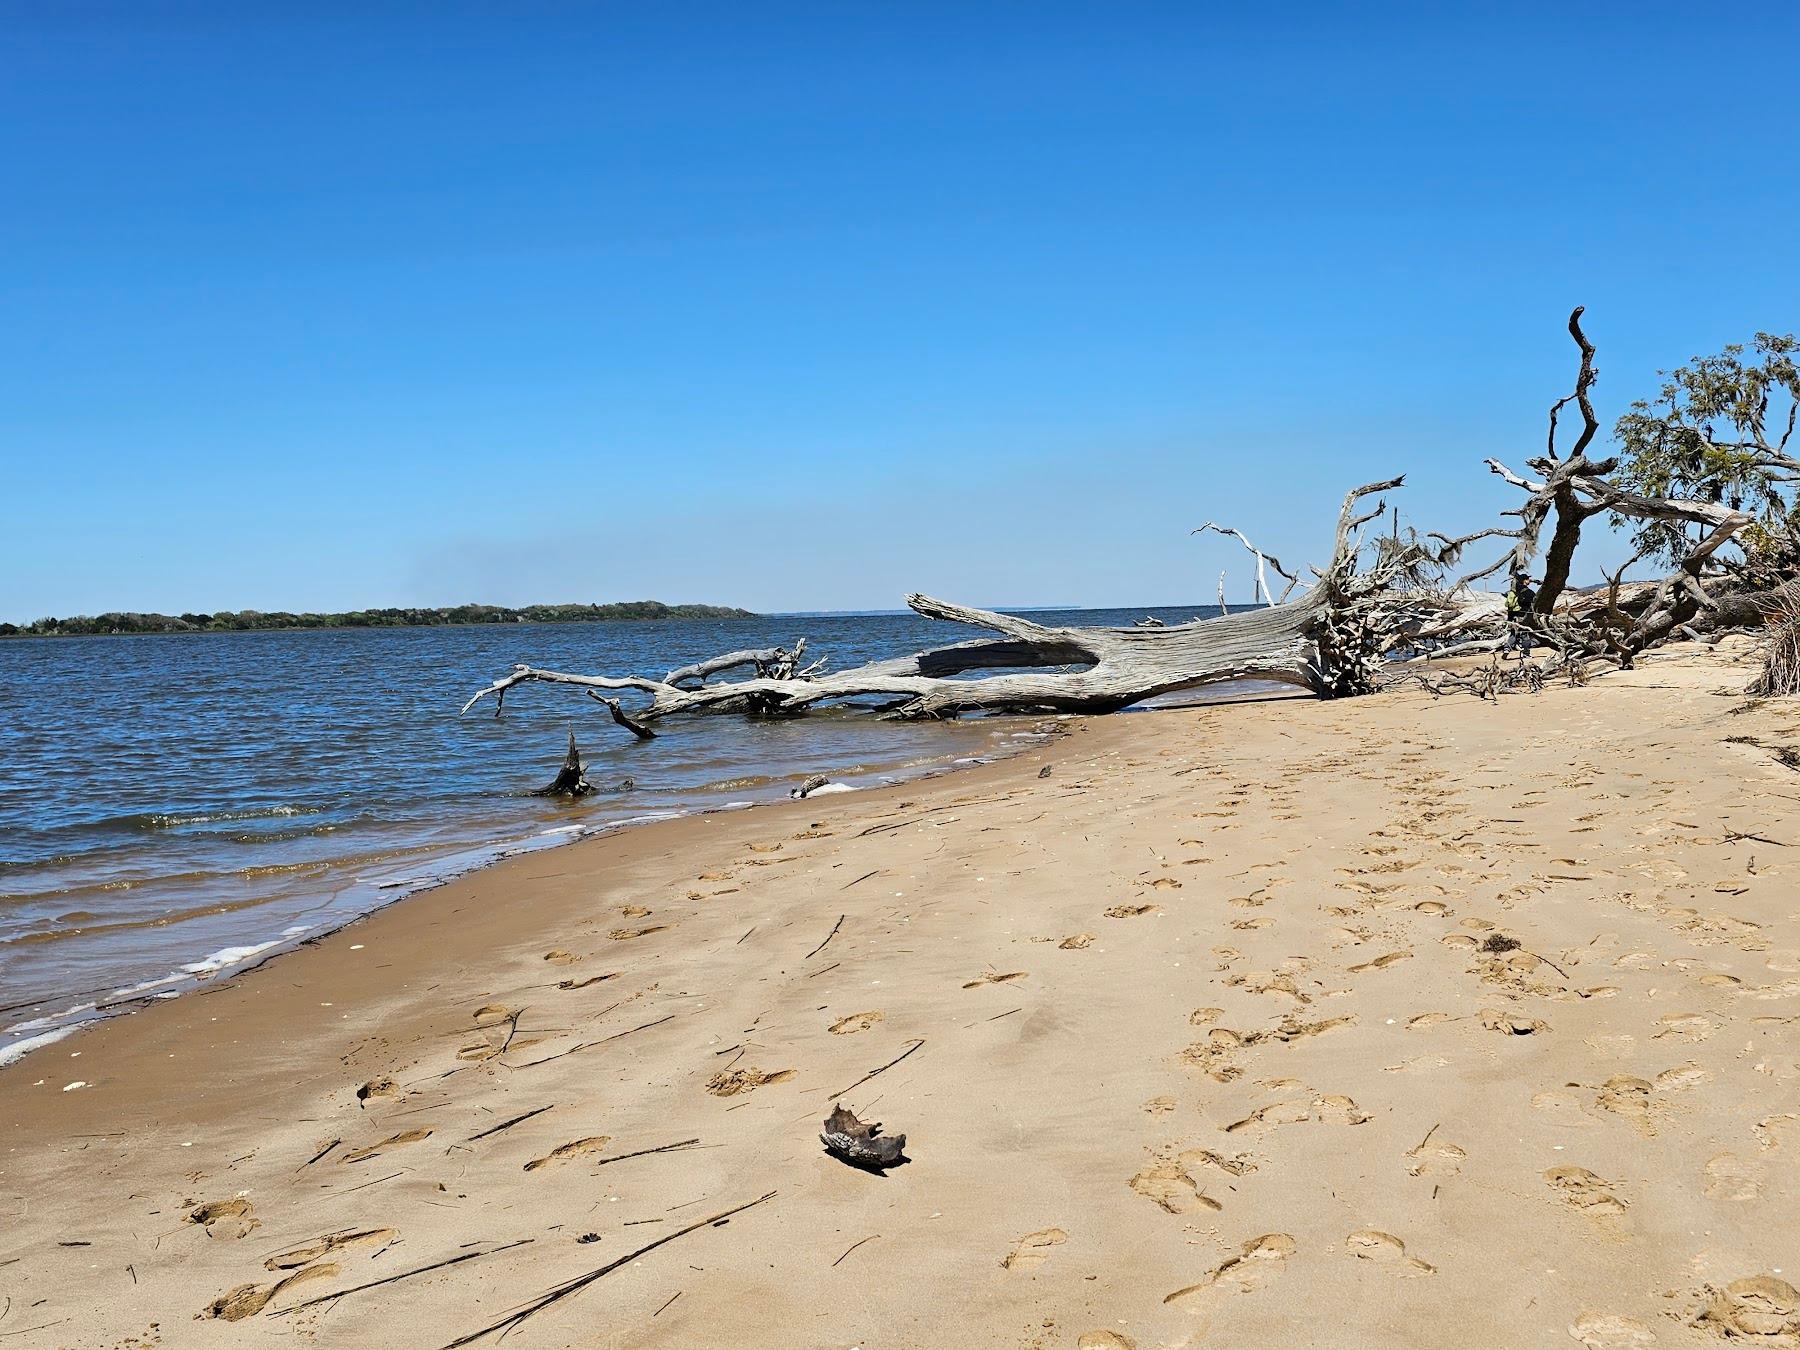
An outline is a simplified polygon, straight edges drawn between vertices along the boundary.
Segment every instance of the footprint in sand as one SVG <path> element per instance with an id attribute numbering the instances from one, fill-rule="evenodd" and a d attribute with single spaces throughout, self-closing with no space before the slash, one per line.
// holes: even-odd
<path id="1" fill-rule="evenodd" d="M 398 1097 L 401 1091 L 395 1081 L 389 1077 L 382 1077 L 365 1083 L 357 1089 L 356 1096 L 359 1102 L 365 1104 L 371 1100 Z"/>
<path id="2" fill-rule="evenodd" d="M 1156 1204 L 1170 1214 L 1184 1214 L 1203 1210 L 1217 1212 L 1224 1206 L 1206 1194 L 1188 1169 L 1188 1154 L 1183 1155 L 1153 1164 L 1132 1177 L 1128 1183 L 1131 1190 Z"/>
<path id="3" fill-rule="evenodd" d="M 1543 1174 L 1545 1181 L 1563 1203 L 1583 1214 L 1596 1219 L 1615 1220 L 1623 1216 L 1627 1205 L 1612 1192 L 1612 1184 L 1582 1166 L 1565 1165 L 1546 1170 Z"/>
<path id="4" fill-rule="evenodd" d="M 1164 1095 L 1151 1098 L 1143 1104 L 1142 1111 L 1154 1115 L 1170 1113 L 1176 1109 L 1177 1103 L 1173 1096 Z"/>
<path id="5" fill-rule="evenodd" d="M 1800 1134 L 1800 1113 L 1781 1113 L 1766 1117 L 1756 1123 L 1754 1132 L 1763 1150 L 1774 1151 L 1782 1149 L 1790 1134 Z"/>
<path id="6" fill-rule="evenodd" d="M 1021 971 L 1002 973 L 990 972 L 962 985 L 963 989 L 971 989 L 990 984 L 1006 983 L 1018 980 L 1026 977 L 1029 972 Z"/>
<path id="7" fill-rule="evenodd" d="M 1110 907 L 1104 911 L 1104 916 L 1110 918 L 1124 918 L 1135 917 L 1162 911 L 1160 905 L 1148 904 L 1129 905 L 1121 904 Z"/>
<path id="8" fill-rule="evenodd" d="M 1483 1008 L 1478 1011 L 1477 1017 L 1480 1025 L 1485 1029 L 1509 1036 L 1528 1036 L 1548 1032 L 1550 1028 L 1548 1022 L 1522 1014 L 1494 1008 Z"/>
<path id="9" fill-rule="evenodd" d="M 1596 1093 L 1594 1105 L 1597 1110 L 1626 1118 L 1644 1137 L 1654 1137 L 1656 1118 L 1661 1112 L 1661 1103 L 1653 1098 L 1655 1084 L 1645 1079 L 1630 1075 L 1616 1075 L 1607 1079 Z"/>
<path id="10" fill-rule="evenodd" d="M 579 990 L 604 981 L 616 978 L 619 972 L 608 973 L 580 979 L 571 978 L 560 981 L 556 987 L 560 990 Z"/>
<path id="11" fill-rule="evenodd" d="M 1688 1062 L 1658 1073 L 1653 1083 L 1657 1089 L 1663 1091 L 1679 1090 L 1710 1081 L 1712 1076 L 1710 1072 L 1694 1062 Z"/>
<path id="12" fill-rule="evenodd" d="M 1261 1133 L 1276 1126 L 1312 1121 L 1329 1124 L 1361 1125 L 1373 1118 L 1346 1095 L 1326 1095 L 1309 1100 L 1302 1098 L 1269 1104 L 1254 1111 L 1248 1116 L 1223 1127 L 1226 1133 Z"/>
<path id="13" fill-rule="evenodd" d="M 1229 977 L 1224 983 L 1229 987 L 1238 987 L 1251 994 L 1282 994 L 1304 1004 L 1312 1002 L 1310 996 L 1302 993 L 1292 975 L 1284 972 L 1250 971 L 1238 976 Z"/>
<path id="14" fill-rule="evenodd" d="M 347 1164 L 363 1161 L 380 1155 L 389 1149 L 403 1146 L 422 1141 L 432 1135 L 432 1129 L 427 1128 L 411 1130 L 396 1134 L 380 1142 L 349 1151 L 341 1157 L 340 1162 Z"/>
<path id="15" fill-rule="evenodd" d="M 1356 1258 L 1389 1268 L 1398 1275 L 1410 1277 L 1436 1274 L 1436 1268 L 1423 1260 L 1406 1256 L 1406 1242 L 1393 1234 L 1369 1228 L 1351 1232 L 1345 1239 L 1346 1250 Z"/>
<path id="16" fill-rule="evenodd" d="M 1002 1267 L 1009 1270 L 1020 1269 L 1031 1270 L 1041 1265 L 1048 1259 L 1051 1249 L 1066 1243 L 1068 1235 L 1063 1229 L 1053 1227 L 1027 1234 L 1019 1240 L 1014 1249 L 1001 1262 Z"/>
<path id="17" fill-rule="evenodd" d="M 1449 1178 L 1458 1175 L 1467 1157 L 1466 1150 L 1449 1142 L 1434 1141 L 1428 1137 L 1405 1155 L 1408 1174 L 1417 1177 Z"/>
<path id="18" fill-rule="evenodd" d="M 1568 1335 L 1590 1350 L 1629 1350 L 1633 1347 L 1647 1346 L 1657 1340 L 1656 1333 L 1643 1323 L 1632 1318 L 1618 1314 L 1590 1311 L 1581 1313 L 1568 1328 Z"/>
<path id="19" fill-rule="evenodd" d="M 649 925 L 633 929 L 616 929 L 609 931 L 608 938 L 615 941 L 628 941 L 666 930 L 670 925 Z"/>
<path id="20" fill-rule="evenodd" d="M 1697 1324 L 1727 1339 L 1748 1338 L 1767 1345 L 1792 1345 L 1800 1341 L 1800 1292 L 1783 1279 L 1769 1274 L 1761 1274 L 1732 1282 L 1723 1289 L 1706 1288 L 1707 1302 L 1697 1318 Z"/>
<path id="21" fill-rule="evenodd" d="M 635 904 L 626 904 L 618 907 L 617 911 L 622 917 L 629 918 L 645 917 L 654 912 L 647 907 Z"/>
<path id="22" fill-rule="evenodd" d="M 593 1136 L 572 1141 L 559 1146 L 544 1156 L 525 1163 L 522 1169 L 529 1172 L 560 1164 L 583 1155 L 600 1152 L 610 1141 L 610 1136 Z"/>
<path id="23" fill-rule="evenodd" d="M 1147 885 L 1153 889 L 1164 891 L 1182 888 L 1182 883 L 1173 877 L 1163 876 L 1143 884 Z"/>
<path id="24" fill-rule="evenodd" d="M 1097 937 L 1093 934 L 1085 932 L 1063 938 L 1057 945 L 1061 950 L 1078 950 L 1087 948 Z"/>
<path id="25" fill-rule="evenodd" d="M 555 964 L 572 964 L 580 959 L 577 955 L 564 949 L 557 948 L 552 950 L 544 955 L 543 960 Z"/>
<path id="26" fill-rule="evenodd" d="M 1356 1014 L 1351 1014 L 1308 1022 L 1301 1021 L 1293 1014 L 1287 1014 L 1273 1030 L 1267 1033 L 1259 1033 L 1258 1040 L 1262 1035 L 1286 1043 L 1322 1034 L 1332 1030 L 1357 1024 Z"/>
<path id="27" fill-rule="evenodd" d="M 1081 1334 L 1077 1342 L 1077 1350 L 1137 1350 L 1136 1342 L 1126 1335 L 1107 1329 L 1098 1329 Z"/>
<path id="28" fill-rule="evenodd" d="M 457 1053 L 457 1058 L 466 1062 L 479 1063 L 497 1056 L 509 1045 L 517 1027 L 517 1020 L 523 1010 L 510 1008 L 497 1003 L 485 1005 L 475 1011 L 473 1018 L 476 1025 L 484 1034 L 484 1039 L 463 1046 Z"/>
<path id="29" fill-rule="evenodd" d="M 1164 1297 L 1164 1304 L 1176 1304 L 1216 1294 L 1247 1293 L 1261 1287 L 1280 1274 L 1285 1262 L 1296 1250 L 1295 1240 L 1286 1233 L 1271 1233 L 1254 1238 L 1243 1244 L 1239 1254 L 1226 1259 L 1200 1282 L 1177 1290 Z"/>
<path id="30" fill-rule="evenodd" d="M 867 1011 L 846 1016 L 832 1023 L 828 1029 L 832 1034 L 841 1035 L 855 1034 L 867 1030 L 875 1024 L 884 1020 L 884 1013 L 880 1011 Z"/>
<path id="31" fill-rule="evenodd" d="M 1349 968 L 1350 973 L 1361 973 L 1388 968 L 1400 962 L 1410 959 L 1413 954 L 1410 950 L 1397 950 Z"/>
<path id="32" fill-rule="evenodd" d="M 384 1227 L 364 1230 L 348 1229 L 324 1235 L 312 1242 L 266 1259 L 264 1263 L 266 1269 L 273 1271 L 293 1270 L 306 1265 L 334 1251 L 347 1247 L 388 1243 L 398 1235 L 396 1229 Z"/>
<path id="33" fill-rule="evenodd" d="M 340 1267 L 328 1263 L 299 1270 L 279 1281 L 267 1286 L 247 1284 L 236 1287 L 212 1301 L 199 1314 L 200 1318 L 235 1321 L 254 1316 L 260 1312 L 281 1292 L 303 1282 L 336 1275 Z"/>
<path id="34" fill-rule="evenodd" d="M 717 1072 L 708 1080 L 705 1090 L 712 1095 L 720 1097 L 729 1097 L 752 1091 L 761 1086 L 786 1081 L 794 1076 L 795 1070 L 789 1069 L 766 1073 L 754 1067 Z"/>
<path id="35" fill-rule="evenodd" d="M 200 1225 L 211 1238 L 242 1238 L 261 1225 L 254 1215 L 251 1202 L 241 1197 L 197 1205 L 185 1216 L 187 1222 Z"/>
<path id="36" fill-rule="evenodd" d="M 1707 1180 L 1705 1192 L 1708 1198 L 1736 1202 L 1752 1201 L 1760 1197 L 1765 1171 L 1761 1166 L 1730 1153 L 1724 1153 L 1715 1156 L 1706 1163 L 1704 1170 Z"/>

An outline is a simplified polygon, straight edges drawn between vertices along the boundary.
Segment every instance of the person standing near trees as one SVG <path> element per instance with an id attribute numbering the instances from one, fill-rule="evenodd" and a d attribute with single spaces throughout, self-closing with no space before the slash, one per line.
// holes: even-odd
<path id="1" fill-rule="evenodd" d="M 1537 595 L 1526 572 L 1521 569 L 1513 571 L 1505 602 L 1510 631 L 1506 650 L 1518 650 L 1521 654 L 1521 663 L 1529 659 L 1533 651 L 1532 626 L 1534 622 L 1532 609 Z"/>

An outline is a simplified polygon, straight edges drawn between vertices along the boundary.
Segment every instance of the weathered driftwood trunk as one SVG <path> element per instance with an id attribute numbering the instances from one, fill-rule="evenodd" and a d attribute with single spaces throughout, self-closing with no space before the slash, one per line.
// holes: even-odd
<path id="1" fill-rule="evenodd" d="M 1181 625 L 1153 628 L 1069 628 L 911 594 L 906 603 L 923 616 L 990 630 L 1000 637 L 974 639 L 836 673 L 794 669 L 803 647 L 737 653 L 673 671 L 663 677 L 583 675 L 520 666 L 471 698 L 464 711 L 491 693 L 502 706 L 508 689 L 526 681 L 567 684 L 589 691 L 634 691 L 650 698 L 633 716 L 640 736 L 651 722 L 674 714 L 719 711 L 791 715 L 834 700 L 878 699 L 889 718 L 935 718 L 980 711 L 1111 712 L 1161 694 L 1229 681 L 1260 680 L 1299 686 L 1327 696 L 1365 691 L 1375 684 L 1384 640 L 1383 593 L 1391 570 L 1385 561 L 1363 574 L 1356 567 L 1361 528 L 1383 509 L 1356 516 L 1355 506 L 1362 497 L 1400 485 L 1399 479 L 1359 487 L 1345 498 L 1330 565 L 1307 593 L 1290 602 Z M 757 669 L 755 677 L 708 684 L 708 675 L 747 664 Z M 978 678 L 961 678 L 980 671 L 1001 672 Z M 619 718 L 618 701 L 603 699 Z"/>

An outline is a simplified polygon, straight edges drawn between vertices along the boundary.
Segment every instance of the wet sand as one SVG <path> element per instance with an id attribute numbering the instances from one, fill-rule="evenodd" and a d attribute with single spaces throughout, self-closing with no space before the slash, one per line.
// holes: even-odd
<path id="1" fill-rule="evenodd" d="M 1079 722 L 1048 748 L 923 784 L 672 822 L 507 862 L 390 909 L 236 980 L 81 1033 L 1 1072 L 0 1345 L 447 1346 L 565 1289 L 507 1338 L 520 1346 L 1660 1346 L 1799 1343 L 1800 1183 L 1800 777 L 1769 748 L 1800 743 L 1800 707 L 1745 704 L 1745 648 L 1674 649 L 1633 672 L 1491 704 L 1408 691 L 1342 704 L 1282 700 Z M 818 1123 L 838 1100 L 908 1136 L 909 1163 L 882 1176 L 851 1169 L 820 1149 Z"/>

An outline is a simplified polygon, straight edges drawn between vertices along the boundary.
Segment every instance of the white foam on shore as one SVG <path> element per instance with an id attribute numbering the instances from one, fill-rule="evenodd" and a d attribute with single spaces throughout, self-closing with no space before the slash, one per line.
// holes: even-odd
<path id="1" fill-rule="evenodd" d="M 78 1030 L 83 1023 L 71 1022 L 36 1035 L 17 1040 L 0 1047 L 0 1067 L 5 1067 L 17 1061 L 30 1051 L 58 1041 Z"/>
<path id="2" fill-rule="evenodd" d="M 183 965 L 180 969 L 189 974 L 198 975 L 215 973 L 230 966 L 236 965 L 280 945 L 280 939 L 253 945 L 228 947 L 219 950 L 197 962 Z"/>

